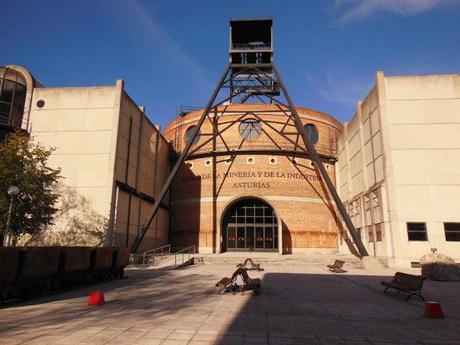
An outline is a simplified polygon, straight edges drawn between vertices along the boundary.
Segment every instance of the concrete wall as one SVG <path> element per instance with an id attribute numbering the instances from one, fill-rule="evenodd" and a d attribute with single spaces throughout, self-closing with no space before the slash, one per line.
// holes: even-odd
<path id="1" fill-rule="evenodd" d="M 378 79 L 382 93 L 384 122 L 388 133 L 387 151 L 391 158 L 390 171 L 393 179 L 394 195 L 391 199 L 391 208 L 396 210 L 392 215 L 392 225 L 395 238 L 399 238 L 399 246 L 395 249 L 398 263 L 407 264 L 411 261 L 417 261 L 422 255 L 430 252 L 430 248 L 436 248 L 441 252 L 460 261 L 460 242 L 446 242 L 443 222 L 460 222 L 460 142 L 459 138 L 460 128 L 460 75 L 440 75 L 405 77 L 386 77 L 380 72 Z M 426 222 L 429 241 L 422 242 L 408 241 L 406 222 Z"/>
<path id="2" fill-rule="evenodd" d="M 91 212 L 98 215 L 98 219 L 103 220 L 88 226 L 102 229 L 102 236 L 110 226 L 111 195 L 113 187 L 114 161 L 116 145 L 120 94 L 123 86 L 120 80 L 115 86 L 66 88 L 35 88 L 33 94 L 30 127 L 34 140 L 46 146 L 56 148 L 49 160 L 51 166 L 61 168 L 63 179 L 61 183 L 61 194 L 66 194 L 65 188 L 71 188 L 77 196 L 87 200 L 86 207 Z M 58 219 L 55 228 L 60 227 L 59 231 L 73 230 L 67 228 L 66 221 Z M 37 105 L 38 100 L 42 100 L 46 103 L 41 109 Z M 78 214 L 83 215 L 86 211 L 82 209 L 73 216 L 78 218 Z"/>
<path id="3" fill-rule="evenodd" d="M 98 229 L 97 237 L 84 242 L 83 237 L 73 235 L 71 242 L 62 244 L 99 244 L 103 242 L 108 245 L 129 246 L 149 213 L 157 190 L 163 183 L 169 171 L 168 152 L 168 144 L 157 129 L 124 90 L 123 81 L 119 80 L 115 86 L 66 88 L 34 88 L 31 116 L 31 133 L 35 140 L 46 146 L 54 147 L 55 151 L 50 158 L 50 166 L 61 168 L 63 178 L 60 192 L 62 197 L 59 205 L 69 205 L 69 199 L 82 199 L 78 204 L 72 203 L 72 212 L 63 212 L 52 229 L 62 231 L 58 237 L 65 238 L 65 231 L 75 231 L 75 224 L 86 224 L 79 231 L 91 233 L 94 229 Z M 156 220 L 152 224 L 143 242 L 141 250 L 148 249 L 168 243 L 169 217 L 166 203 Z M 37 107 L 38 99 L 46 102 L 42 108 Z"/>
<path id="4" fill-rule="evenodd" d="M 340 195 L 345 202 L 355 227 L 362 229 L 372 224 L 378 224 L 382 232 L 382 240 L 375 243 L 376 255 L 388 258 L 391 264 L 407 266 L 434 248 L 456 259 L 460 259 L 460 242 L 446 242 L 443 222 L 460 222 L 459 210 L 460 206 L 460 142 L 457 137 L 460 127 L 460 75 L 401 77 L 385 77 L 382 72 L 377 72 L 376 84 L 364 101 L 358 103 L 356 113 L 350 122 L 344 125 L 344 134 L 338 138 L 337 184 Z M 427 222 L 428 241 L 408 241 L 407 222 Z M 369 231 L 361 231 L 363 241 L 372 255 L 374 251 L 373 243 L 369 241 Z M 374 200 L 375 211 L 372 215 L 367 210 L 370 198 Z"/>
<path id="5" fill-rule="evenodd" d="M 116 225 L 114 235 L 114 243 L 124 246 L 130 246 L 141 226 L 147 219 L 158 191 L 164 183 L 170 169 L 168 160 L 169 146 L 160 133 L 158 128 L 153 125 L 145 115 L 143 108 L 139 108 L 127 94 L 123 92 L 120 110 L 120 117 L 118 133 L 118 146 L 117 144 L 115 183 L 117 192 L 114 202 L 116 206 Z M 168 244 L 169 219 L 168 201 L 165 199 L 165 205 L 150 226 L 139 250 L 142 251 Z"/>
<path id="6" fill-rule="evenodd" d="M 375 85 L 363 101 L 357 103 L 357 110 L 353 118 L 344 124 L 344 132 L 338 139 L 337 184 L 339 194 L 346 207 L 350 217 L 370 255 L 382 256 L 386 257 L 390 256 L 391 239 L 388 221 L 385 217 L 386 211 L 385 195 L 386 185 L 383 167 L 384 163 L 383 146 L 381 129 L 377 87 Z M 341 251 L 348 252 L 347 248 L 342 240 L 340 247 Z M 375 236 L 376 241 L 372 241 Z"/>

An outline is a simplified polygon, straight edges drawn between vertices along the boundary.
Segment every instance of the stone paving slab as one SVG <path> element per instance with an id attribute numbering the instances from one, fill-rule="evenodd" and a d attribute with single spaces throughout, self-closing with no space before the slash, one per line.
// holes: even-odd
<path id="1" fill-rule="evenodd" d="M 263 272 L 249 272 L 251 276 L 261 278 L 263 288 L 259 297 L 249 293 L 237 295 L 217 295 L 213 285 L 224 276 L 230 276 L 235 269 L 233 265 L 193 265 L 179 270 L 130 271 L 128 278 L 62 293 L 0 308 L 0 345 L 35 344 L 43 345 L 104 344 L 134 344 L 139 345 L 162 344 L 315 344 L 320 345 L 353 344 L 407 344 L 460 344 L 460 283 L 426 282 L 423 293 L 427 299 L 440 301 L 447 317 L 441 320 L 423 318 L 424 303 L 415 298 L 405 303 L 403 294 L 391 293 L 384 295 L 379 281 L 390 279 L 395 270 L 385 269 L 370 272 L 362 269 L 351 269 L 345 274 L 331 274 L 323 267 L 311 265 L 307 267 L 287 265 L 266 266 Z M 107 304 L 101 307 L 87 307 L 87 295 L 96 288 L 105 291 Z"/>

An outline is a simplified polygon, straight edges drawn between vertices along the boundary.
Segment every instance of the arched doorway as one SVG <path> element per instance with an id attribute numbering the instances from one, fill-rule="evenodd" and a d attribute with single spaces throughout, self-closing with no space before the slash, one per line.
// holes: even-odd
<path id="1" fill-rule="evenodd" d="M 223 217 L 223 251 L 270 251 L 277 252 L 279 244 L 278 235 L 278 219 L 275 211 L 269 204 L 258 198 L 244 198 L 231 205 L 225 213 Z"/>

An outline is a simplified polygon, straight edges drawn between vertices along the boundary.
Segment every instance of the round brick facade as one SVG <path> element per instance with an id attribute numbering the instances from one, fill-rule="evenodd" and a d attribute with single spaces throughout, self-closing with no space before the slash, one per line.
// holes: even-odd
<path id="1" fill-rule="evenodd" d="M 179 169 L 170 191 L 171 223 L 170 242 L 180 247 L 196 244 L 201 252 L 220 252 L 233 249 L 234 241 L 244 241 L 249 247 L 237 249 L 248 250 L 251 246 L 269 248 L 283 253 L 300 252 L 332 252 L 337 249 L 338 229 L 333 203 L 320 176 L 305 151 L 291 120 L 276 105 L 260 104 L 237 104 L 218 107 L 217 118 L 212 114 L 202 125 L 199 138 L 192 145 L 187 162 Z M 331 179 L 335 181 L 336 138 L 343 128 L 338 121 L 323 113 L 298 106 L 298 112 L 304 125 L 309 125 L 318 131 L 318 140 L 315 146 L 322 158 Z M 202 109 L 185 115 L 171 122 L 164 131 L 165 138 L 172 142 L 174 149 L 180 153 L 191 133 L 191 127 L 197 125 Z M 263 238 L 247 224 L 245 236 L 240 228 L 234 231 L 229 224 L 234 222 L 230 218 L 244 223 L 248 220 L 265 223 L 273 221 L 273 234 L 270 226 L 264 228 L 266 232 Z M 241 209 L 237 210 L 240 203 L 247 213 L 264 211 L 267 218 L 239 218 Z M 251 205 L 257 206 L 255 211 L 248 210 Z M 212 137 L 213 128 L 220 133 Z"/>

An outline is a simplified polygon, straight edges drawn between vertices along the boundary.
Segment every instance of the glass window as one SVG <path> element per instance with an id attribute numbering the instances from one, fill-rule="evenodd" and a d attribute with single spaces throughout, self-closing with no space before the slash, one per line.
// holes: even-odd
<path id="1" fill-rule="evenodd" d="M 306 124 L 303 129 L 304 129 L 304 133 L 308 136 L 312 144 L 314 145 L 318 142 L 319 138 L 319 135 L 316 126 L 312 124 Z"/>
<path id="2" fill-rule="evenodd" d="M 226 241 L 228 250 L 247 250 L 260 249 L 273 251 L 277 249 L 278 245 L 276 221 L 277 220 L 275 211 L 269 206 L 262 201 L 253 199 L 245 199 L 232 206 L 225 217 L 227 233 Z"/>
<path id="3" fill-rule="evenodd" d="M 26 89 L 23 85 L 17 84 L 16 87 L 14 98 L 12 106 L 12 115 L 11 113 L 12 121 L 12 126 L 15 127 L 21 127 L 22 118 L 23 116 L 24 108 L 26 93 Z"/>
<path id="4" fill-rule="evenodd" d="M 227 243 L 228 248 L 235 248 L 236 246 L 236 231 L 235 227 L 231 227 L 229 226 L 227 230 L 228 235 L 227 239 L 228 241 L 228 245 Z"/>
<path id="5" fill-rule="evenodd" d="M 374 224 L 375 228 L 376 242 L 378 242 L 382 241 L 383 236 L 382 235 L 382 223 Z M 369 226 L 367 227 L 368 231 L 368 242 L 374 242 L 374 236 L 372 226 Z"/>
<path id="6" fill-rule="evenodd" d="M 243 227 L 237 227 L 237 248 L 245 248 L 245 228 Z"/>
<path id="7" fill-rule="evenodd" d="M 266 227 L 265 230 L 265 248 L 271 248 L 275 247 L 273 246 L 274 240 L 273 235 L 273 228 L 271 227 Z"/>
<path id="8" fill-rule="evenodd" d="M 246 248 L 254 248 L 254 239 L 255 235 L 254 231 L 254 227 L 252 227 L 248 226 L 247 228 L 246 226 Z"/>
<path id="9" fill-rule="evenodd" d="M 256 227 L 256 234 L 255 232 L 256 240 L 256 248 L 264 248 L 264 228 L 262 227 Z"/>
<path id="10" fill-rule="evenodd" d="M 15 83 L 11 81 L 5 79 L 1 94 L 0 101 L 10 103 L 12 100 Z"/>
<path id="11" fill-rule="evenodd" d="M 258 120 L 254 119 L 248 119 L 243 121 L 242 121 L 239 127 L 239 132 L 241 136 L 245 139 L 250 140 L 254 140 L 261 135 L 261 124 Z"/>
<path id="12" fill-rule="evenodd" d="M 197 129 L 197 127 L 195 126 L 191 126 L 186 130 L 185 135 L 185 142 L 188 143 L 191 141 L 194 134 Z M 193 144 L 195 144 L 199 141 L 200 137 L 200 133 L 198 130 L 198 133 L 193 142 Z"/>
<path id="13" fill-rule="evenodd" d="M 450 222 L 448 223 L 444 223 L 445 237 L 447 242 L 448 241 L 460 241 L 460 223 L 454 223 Z"/>
<path id="14" fill-rule="evenodd" d="M 382 223 L 377 223 L 379 224 L 375 224 L 376 237 L 376 241 L 379 242 L 383 240 L 382 229 Z"/>
<path id="15" fill-rule="evenodd" d="M 408 222 L 407 224 L 408 238 L 409 241 L 428 241 L 427 236 L 426 223 L 420 222 Z"/>
<path id="16" fill-rule="evenodd" d="M 9 124 L 9 111 L 10 109 L 9 104 L 0 102 L 0 124 L 8 126 Z"/>
<path id="17" fill-rule="evenodd" d="M 2 74 L 5 74 L 0 79 L 0 124 L 12 127 L 21 127 L 22 118 L 23 116 L 26 93 L 25 80 L 15 70 L 7 68 Z M 0 68 L 0 74 L 2 69 Z"/>

